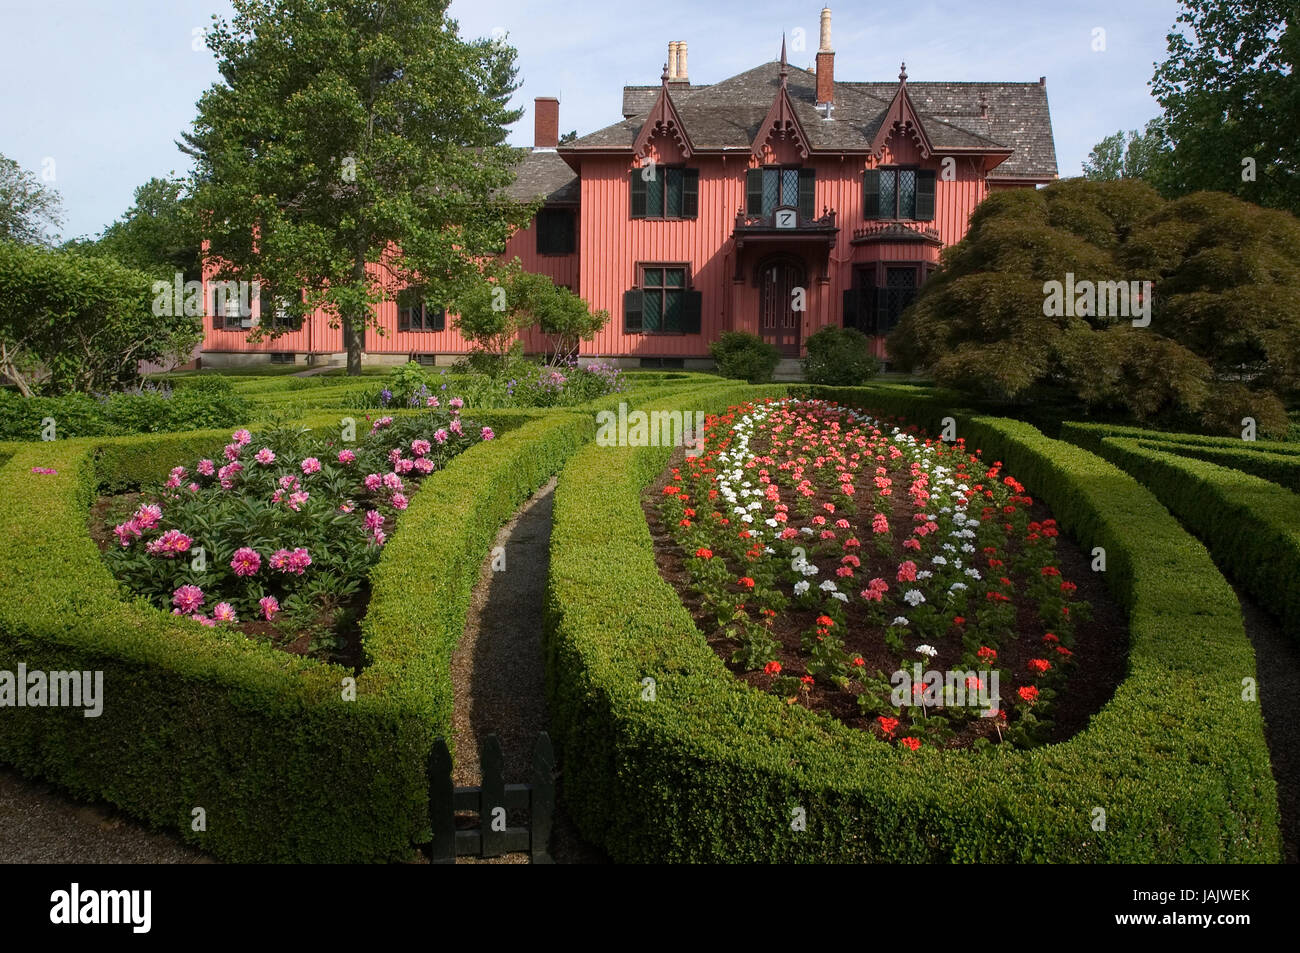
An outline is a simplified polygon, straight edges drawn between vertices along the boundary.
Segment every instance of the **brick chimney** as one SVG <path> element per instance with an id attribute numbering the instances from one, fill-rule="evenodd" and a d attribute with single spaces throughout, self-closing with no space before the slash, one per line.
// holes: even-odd
<path id="1" fill-rule="evenodd" d="M 676 78 L 678 70 L 678 41 L 670 41 L 668 48 L 668 80 L 673 82 Z"/>
<path id="2" fill-rule="evenodd" d="M 536 97 L 535 102 L 535 138 L 534 149 L 553 149 L 557 147 L 559 136 L 559 100 L 553 97 Z"/>
<path id="3" fill-rule="evenodd" d="M 825 8 L 821 11 L 820 32 L 820 45 L 816 58 L 816 101 L 818 105 L 833 104 L 834 100 L 834 54 L 831 44 L 831 9 Z"/>

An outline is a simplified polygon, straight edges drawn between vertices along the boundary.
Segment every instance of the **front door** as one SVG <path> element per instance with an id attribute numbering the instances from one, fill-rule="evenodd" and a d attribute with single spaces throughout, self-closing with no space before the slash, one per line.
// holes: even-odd
<path id="1" fill-rule="evenodd" d="M 764 340 L 776 345 L 785 357 L 797 358 L 800 354 L 802 316 L 807 307 L 807 289 L 805 271 L 801 265 L 789 260 L 762 266 L 759 276 L 760 306 L 759 333 Z"/>

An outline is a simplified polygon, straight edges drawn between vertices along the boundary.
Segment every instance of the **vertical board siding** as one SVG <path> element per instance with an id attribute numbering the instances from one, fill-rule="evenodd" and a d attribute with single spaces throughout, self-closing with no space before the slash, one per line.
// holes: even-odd
<path id="1" fill-rule="evenodd" d="M 686 164 L 699 170 L 698 218 L 677 220 L 630 218 L 630 175 L 637 163 L 632 156 L 587 156 L 582 163 L 577 229 L 579 254 L 547 256 L 537 254 L 535 224 L 511 237 L 503 257 L 519 259 L 525 270 L 548 275 L 558 284 L 570 287 L 594 309 L 609 311 L 609 325 L 581 349 L 585 356 L 707 358 L 709 343 L 725 330 L 758 331 L 759 290 L 755 287 L 755 267 L 769 253 L 787 252 L 802 260 L 807 270 L 807 306 L 802 325 L 802 340 L 824 325 L 841 325 L 843 292 L 852 286 L 855 266 L 884 261 L 938 263 L 939 249 L 924 241 L 853 243 L 854 230 L 864 227 L 862 181 L 864 169 L 893 165 L 911 165 L 936 171 L 935 220 L 923 224 L 934 227 L 945 247 L 965 236 L 971 214 L 992 188 L 1010 187 L 986 182 L 981 159 L 955 155 L 952 180 L 944 181 L 942 153 L 922 158 L 914 141 L 899 134 L 888 139 L 880 158 L 861 155 L 813 156 L 802 164 L 815 170 L 815 214 L 835 209 L 839 231 L 826 259 L 826 244 L 808 239 L 746 247 L 739 253 L 744 280 L 733 281 L 737 252 L 732 238 L 736 214 L 745 205 L 745 172 L 756 163 L 749 151 L 692 156 Z M 623 328 L 623 293 L 637 285 L 639 262 L 687 265 L 692 287 L 702 293 L 701 334 L 625 334 Z M 440 332 L 397 332 L 397 302 L 388 300 L 377 307 L 383 334 L 367 331 L 367 351 L 390 354 L 460 354 L 470 350 L 466 341 L 454 328 L 454 315 L 447 315 L 447 329 Z M 343 349 L 341 332 L 317 313 L 308 327 L 256 345 L 242 331 L 213 331 L 207 318 L 204 351 L 256 351 L 337 352 Z M 660 165 L 683 162 L 678 143 L 662 135 L 651 140 L 646 153 Z M 790 142 L 771 140 L 763 148 L 767 160 L 786 162 L 799 158 Z M 527 352 L 542 352 L 546 341 L 536 330 L 524 335 Z"/>

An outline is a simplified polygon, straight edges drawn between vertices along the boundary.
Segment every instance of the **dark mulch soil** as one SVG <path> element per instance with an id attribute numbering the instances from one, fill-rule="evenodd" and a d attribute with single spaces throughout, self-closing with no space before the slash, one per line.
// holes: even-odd
<path id="1" fill-rule="evenodd" d="M 1051 741 L 1060 742 L 1078 733 L 1109 700 L 1127 672 L 1128 628 L 1123 612 L 1108 592 L 1100 573 L 1091 571 L 1091 557 L 1063 535 L 1056 537 L 1056 554 L 1063 577 L 1079 586 L 1074 598 L 1091 604 L 1092 618 L 1077 625 L 1068 677 L 1053 703 Z M 773 679 L 761 671 L 748 672 L 730 659 L 740 644 L 718 629 L 716 619 L 703 610 L 701 598 L 689 586 L 685 552 L 676 543 L 658 514 L 663 490 L 673 467 L 681 467 L 685 451 L 677 450 L 663 474 L 643 493 L 642 503 L 654 542 L 661 577 L 676 588 L 703 635 L 737 678 L 760 690 L 768 691 Z M 862 686 L 854 681 L 847 692 L 819 680 L 798 702 L 863 730 L 875 730 L 874 717 L 864 717 L 855 699 Z M 848 633 L 839 632 L 847 650 L 864 657 L 866 673 L 890 673 L 898 668 L 898 656 L 883 643 L 878 627 L 855 620 L 856 610 L 850 607 Z M 803 674 L 808 660 L 800 645 L 800 634 L 812 627 L 819 612 L 793 607 L 774 620 L 772 631 L 782 648 L 777 657 L 785 674 Z M 1023 673 L 1029 659 L 1056 655 L 1044 651 L 1041 636 L 1050 630 L 1030 607 L 1022 605 L 1019 617 L 1021 639 L 999 646 L 999 667 Z M 876 575 L 885 578 L 896 592 L 895 574 L 902 555 L 879 556 L 871 546 L 870 512 L 861 515 L 835 514 L 849 518 L 864 546 L 858 551 L 863 564 L 854 576 L 855 591 Z M 978 736 L 998 740 L 993 719 L 976 718 L 957 728 L 946 747 L 968 747 Z M 961 647 L 957 639 L 931 639 L 940 653 L 922 669 L 956 669 Z M 897 493 L 890 526 L 910 526 L 912 509 L 904 493 Z M 1031 683 L 1026 680 L 998 687 L 1005 704 L 1019 685 Z M 1052 514 L 1036 500 L 1030 518 L 1041 522 Z M 908 486 L 905 472 L 891 474 L 896 488 Z M 980 559 L 975 563 L 986 576 L 989 572 Z M 1012 575 L 1018 592 L 1023 581 Z M 830 496 L 815 499 L 815 509 Z"/>
<path id="2" fill-rule="evenodd" d="M 341 665 L 359 674 L 366 663 L 361 637 L 361 627 L 371 595 L 369 584 L 363 584 L 356 594 L 325 611 L 316 620 L 313 630 L 286 631 L 284 627 L 260 620 L 243 620 L 232 626 L 252 639 L 267 642 L 275 648 L 295 655 L 306 656 Z M 136 491 L 99 497 L 91 507 L 89 518 L 89 533 L 102 553 L 119 545 L 111 527 L 130 518 L 140 504 L 141 494 Z"/>

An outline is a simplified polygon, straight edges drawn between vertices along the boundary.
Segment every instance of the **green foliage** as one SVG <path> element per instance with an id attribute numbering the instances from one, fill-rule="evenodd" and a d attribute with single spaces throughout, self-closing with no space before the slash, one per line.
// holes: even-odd
<path id="1" fill-rule="evenodd" d="M 581 341 L 590 341 L 609 321 L 608 311 L 592 312 L 585 301 L 566 289 L 557 287 L 549 276 L 523 271 L 516 260 L 508 266 L 492 269 L 491 280 L 470 281 L 455 298 L 456 328 L 480 350 L 477 369 L 497 377 L 509 374 L 523 351 L 518 336 L 526 329 L 537 326 L 547 338 L 551 355 L 559 364 L 575 359 Z"/>
<path id="2" fill-rule="evenodd" d="M 180 273 L 185 281 L 200 280 L 202 272 L 199 227 L 187 197 L 187 184 L 181 179 L 154 177 L 135 190 L 134 205 L 118 220 L 107 227 L 98 239 L 79 248 L 83 253 L 110 257 L 127 266 L 167 280 Z"/>
<path id="3" fill-rule="evenodd" d="M 769 381 L 780 359 L 780 349 L 755 335 L 738 331 L 725 331 L 709 345 L 710 353 L 717 366 L 718 373 L 725 377 L 743 380 L 749 383 L 761 383 Z"/>
<path id="4" fill-rule="evenodd" d="M 806 340 L 807 356 L 803 362 L 805 378 L 809 383 L 843 386 L 861 385 L 879 373 L 880 363 L 872 353 L 870 340 L 858 329 L 827 326 L 814 333 Z"/>
<path id="5" fill-rule="evenodd" d="M 1039 191 L 1021 190 L 994 195 L 977 207 L 966 239 L 944 252 L 944 267 L 925 286 L 889 340 L 890 353 L 906 368 L 928 367 L 937 382 L 977 399 L 1030 403 L 1071 398 L 1097 414 L 1124 413 L 1143 422 L 1230 432 L 1245 415 L 1255 418 L 1263 435 L 1287 432 L 1286 405 L 1300 396 L 1300 221 L 1285 213 L 1262 209 L 1218 193 L 1199 193 L 1166 204 L 1147 184 L 1132 178 L 1114 182 L 1064 181 Z M 1125 298 L 1132 282 L 1152 281 L 1153 295 L 1125 315 L 1100 315 L 1100 304 L 1055 308 L 1050 282 L 1057 283 L 1061 300 L 1070 274 L 1075 283 L 1125 283 Z M 1150 305 L 1150 326 L 1134 327 L 1132 323 Z"/>
<path id="6" fill-rule="evenodd" d="M 1095 181 L 1111 181 L 1124 178 L 1143 179 L 1164 194 L 1169 176 L 1170 146 L 1161 119 L 1149 121 L 1141 134 L 1136 130 L 1118 132 L 1105 138 L 1094 147 L 1082 168 L 1085 178 Z"/>
<path id="7" fill-rule="evenodd" d="M 290 314 L 303 315 L 321 308 L 343 330 L 350 374 L 359 374 L 363 328 L 377 320 L 372 305 L 399 287 L 422 284 L 435 300 L 448 300 L 463 281 L 480 273 L 481 263 L 502 251 L 511 232 L 531 220 L 533 209 L 499 198 L 523 152 L 504 145 L 504 129 L 522 114 L 507 104 L 515 85 L 515 51 L 503 42 L 465 40 L 439 0 L 337 0 L 328 4 L 281 0 L 235 0 L 233 20 L 219 21 L 206 35 L 223 78 L 201 96 L 193 132 L 186 136 L 187 149 L 196 159 L 195 207 L 207 212 L 204 231 L 223 279 L 262 280 L 279 289 L 303 289 L 302 301 L 290 301 Z M 366 265 L 383 260 L 383 276 Z"/>
<path id="8" fill-rule="evenodd" d="M 436 736 L 450 737 L 452 702 L 449 661 L 464 628 L 471 590 L 497 529 L 594 431 L 590 415 L 556 415 L 515 426 L 503 438 L 475 446 L 428 479 L 371 575 L 372 595 L 362 626 L 369 666 L 356 679 L 356 701 L 344 700 L 345 668 L 288 655 L 234 632 L 202 628 L 137 600 L 125 601 L 86 531 L 87 510 L 99 486 L 136 485 L 165 477 L 173 460 L 219 446 L 224 434 L 209 433 L 24 445 L 0 475 L 0 669 L 103 670 L 106 702 L 101 717 L 89 719 L 73 708 L 8 708 L 0 738 L 0 759 L 84 797 L 99 797 L 230 862 L 404 862 L 428 835 L 426 757 Z M 193 806 L 207 810 L 208 830 L 191 830 Z M 337 413 L 303 421 L 318 428 L 337 426 Z M 54 475 L 32 474 L 34 465 L 58 470 Z"/>
<path id="9" fill-rule="evenodd" d="M 44 244 L 51 240 L 49 229 L 59 227 L 62 222 L 61 199 L 58 192 L 40 182 L 35 175 L 25 170 L 15 161 L 0 154 L 0 242 L 14 242 L 26 244 Z"/>
<path id="10" fill-rule="evenodd" d="M 1230 193 L 1248 201 L 1300 215 L 1300 86 L 1295 79 L 1300 42 L 1294 0 L 1181 0 L 1182 9 L 1168 37 L 1168 57 L 1157 67 L 1152 83 L 1153 94 L 1164 110 L 1164 126 L 1174 147 L 1168 155 L 1169 173 L 1166 181 L 1173 195 L 1208 190 Z M 1255 175 L 1247 176 L 1246 159 L 1251 161 Z"/>
<path id="11" fill-rule="evenodd" d="M 110 260 L 0 241 L 0 373 L 10 377 L 25 397 L 43 391 L 57 395 L 71 391 L 106 391 L 137 382 L 139 361 L 161 360 L 179 353 L 188 353 L 202 336 L 198 320 L 192 318 L 157 316 L 153 313 L 150 277 Z"/>
<path id="12" fill-rule="evenodd" d="M 1016 473 L 1085 549 L 1107 549 L 1106 581 L 1130 617 L 1129 675 L 1087 729 L 1066 742 L 1026 752 L 899 751 L 859 732 L 739 683 L 704 641 L 674 590 L 659 577 L 639 497 L 667 462 L 671 448 L 587 448 L 570 460 L 557 489 L 547 612 L 548 695 L 570 814 L 583 832 L 621 861 L 992 862 L 1277 861 L 1281 852 L 1276 797 L 1258 707 L 1241 703 L 1239 678 L 1254 674 L 1254 659 L 1232 592 L 1205 552 L 1133 478 L 1089 453 L 1043 436 L 1025 424 L 957 414 L 959 434 Z M 946 402 L 893 388 L 813 389 L 814 395 L 893 415 L 905 407 L 923 413 L 915 422 L 933 427 L 952 412 Z M 772 392 L 715 390 L 707 406 L 715 409 Z M 1107 810 L 1104 836 L 1091 827 L 1099 805 Z M 793 809 L 803 808 L 807 830 L 792 831 Z M 644 700 L 644 678 L 654 678 L 655 701 Z"/>
<path id="13" fill-rule="evenodd" d="M 0 438 L 25 441 L 42 439 L 46 419 L 53 419 L 55 438 L 183 431 L 234 426 L 247 419 L 252 405 L 250 401 L 238 393 L 230 382 L 218 377 L 192 378 L 171 389 L 146 386 L 99 397 L 78 393 L 71 393 L 56 397 L 24 397 L 7 390 L 0 390 Z"/>

